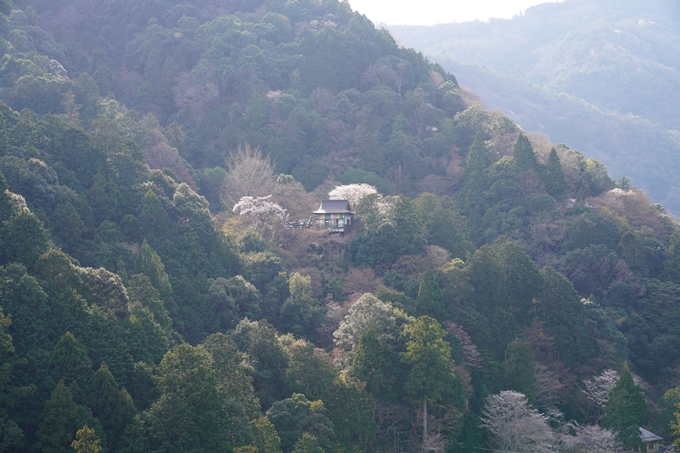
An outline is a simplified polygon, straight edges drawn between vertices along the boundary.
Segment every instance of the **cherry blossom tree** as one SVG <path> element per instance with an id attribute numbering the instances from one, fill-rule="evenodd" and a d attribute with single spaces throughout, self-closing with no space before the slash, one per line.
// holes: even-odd
<path id="1" fill-rule="evenodd" d="M 372 185 L 361 183 L 363 184 L 353 184 L 337 186 L 328 194 L 330 200 L 348 200 L 353 208 L 357 206 L 361 199 L 368 195 L 377 194 L 377 189 Z"/>
<path id="2" fill-rule="evenodd" d="M 530 453 L 552 453 L 557 451 L 554 435 L 548 424 L 548 417 L 529 406 L 527 397 L 521 393 L 513 391 L 503 391 L 498 394 L 492 395 L 487 398 L 483 412 L 482 426 L 489 431 L 496 443 L 499 452 Z"/>
<path id="3" fill-rule="evenodd" d="M 585 388 L 584 393 L 586 393 L 588 399 L 594 402 L 601 407 L 605 406 L 609 398 L 609 394 L 619 380 L 619 376 L 617 372 L 608 368 L 598 376 L 596 376 L 591 380 L 584 380 Z"/>
<path id="4" fill-rule="evenodd" d="M 263 232 L 263 236 L 271 235 L 271 229 L 274 223 L 278 222 L 284 224 L 288 218 L 286 210 L 279 205 L 270 201 L 271 195 L 261 197 L 243 196 L 233 208 L 233 212 L 237 213 L 242 216 L 250 216 L 257 219 L 257 227 Z"/>
<path id="5" fill-rule="evenodd" d="M 581 425 L 575 424 L 573 427 L 575 434 L 573 443 L 585 445 L 589 453 L 615 453 L 622 450 L 620 445 L 617 441 L 615 435 L 611 431 L 602 428 L 597 425 Z"/>

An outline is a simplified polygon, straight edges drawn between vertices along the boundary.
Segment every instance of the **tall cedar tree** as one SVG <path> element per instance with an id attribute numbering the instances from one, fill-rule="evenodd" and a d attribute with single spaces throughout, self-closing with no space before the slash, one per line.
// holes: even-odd
<path id="1" fill-rule="evenodd" d="M 605 415 L 603 426 L 615 432 L 619 442 L 626 447 L 632 449 L 645 448 L 640 438 L 639 428 L 647 421 L 648 413 L 644 392 L 641 386 L 635 384 L 627 362 L 626 361 L 620 374 L 620 379 L 609 394 L 609 398 L 605 406 Z"/>
<path id="2" fill-rule="evenodd" d="M 506 359 L 503 365 L 503 372 L 505 384 L 505 388 L 509 390 L 514 390 L 527 396 L 529 403 L 534 403 L 536 398 L 537 389 L 536 364 L 529 344 L 526 340 L 518 338 L 509 344 L 506 350 Z"/>
<path id="3" fill-rule="evenodd" d="M 469 153 L 466 159 L 466 167 L 463 176 L 463 184 L 459 193 L 460 206 L 462 211 L 470 216 L 470 227 L 473 232 L 473 227 L 481 223 L 482 218 L 486 209 L 486 202 L 483 194 L 488 188 L 489 181 L 485 170 L 492 164 L 490 155 L 484 141 L 484 136 L 482 132 L 478 132 L 475 137 Z"/>
<path id="4" fill-rule="evenodd" d="M 529 169 L 537 169 L 538 165 L 535 153 L 528 139 L 524 134 L 520 134 L 512 153 L 513 158 L 518 167 L 524 170 Z"/>
<path id="5" fill-rule="evenodd" d="M 567 185 L 565 179 L 560 160 L 554 147 L 552 148 L 546 164 L 544 183 L 550 195 L 554 197 L 559 198 L 565 195 L 567 189 Z"/>
<path id="6" fill-rule="evenodd" d="M 545 328 L 555 339 L 559 357 L 567 366 L 575 366 L 592 355 L 592 348 L 586 323 L 587 317 L 585 307 L 572 284 L 568 279 L 551 268 L 547 267 L 540 271 L 543 281 L 543 289 L 535 306 L 538 317 L 544 324 Z"/>
<path id="7" fill-rule="evenodd" d="M 416 301 L 416 316 L 430 316 L 442 322 L 446 317 L 441 290 L 435 278 L 434 274 L 431 270 L 427 270 L 421 279 L 418 295 Z"/>
<path id="8" fill-rule="evenodd" d="M 394 397 L 393 387 L 395 382 L 395 369 L 386 356 L 386 347 L 377 336 L 374 328 L 371 327 L 363 333 L 359 341 L 353 363 L 353 372 L 355 377 L 366 384 L 366 390 L 372 395 L 380 399 L 389 400 Z"/>
<path id="9" fill-rule="evenodd" d="M 52 393 L 51 398 L 46 402 L 37 434 L 39 442 L 36 446 L 38 450 L 47 453 L 72 453 L 71 444 L 78 428 L 78 408 L 69 389 L 65 386 L 63 381 L 60 381 Z"/>
<path id="10" fill-rule="evenodd" d="M 58 378 L 67 383 L 75 381 L 83 388 L 89 387 L 93 374 L 91 361 L 86 350 L 71 332 L 66 332 L 59 340 L 55 346 L 52 354 L 52 358 Z"/>
<path id="11" fill-rule="evenodd" d="M 405 327 L 405 331 L 409 338 L 406 345 L 407 349 L 403 356 L 403 361 L 411 367 L 405 385 L 406 391 L 412 397 L 423 401 L 423 441 L 427 440 L 428 435 L 427 422 L 427 407 L 428 401 L 437 402 L 444 400 L 454 400 L 456 377 L 450 346 L 444 339 L 445 332 L 436 320 L 427 316 L 421 316 Z"/>
<path id="12" fill-rule="evenodd" d="M 118 385 L 105 362 L 102 362 L 101 366 L 95 374 L 93 387 L 94 395 L 94 400 L 91 406 L 94 415 L 100 421 L 106 432 L 106 436 L 111 450 L 116 451 L 118 446 L 124 443 L 121 438 L 126 428 L 134 421 L 135 413 L 134 405 L 130 396 L 125 390 L 121 390 Z"/>

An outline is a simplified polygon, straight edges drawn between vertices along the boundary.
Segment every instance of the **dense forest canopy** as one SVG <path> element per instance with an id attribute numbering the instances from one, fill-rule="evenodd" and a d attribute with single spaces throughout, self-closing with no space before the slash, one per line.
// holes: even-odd
<path id="1" fill-rule="evenodd" d="M 490 108 L 497 108 L 507 113 L 526 129 L 546 132 L 553 141 L 567 143 L 604 162 L 616 177 L 626 176 L 673 212 L 679 211 L 677 171 L 680 164 L 677 159 L 680 143 L 677 130 L 680 78 L 678 56 L 679 42 L 680 6 L 673 0 L 634 1 L 598 0 L 567 0 L 563 2 L 538 5 L 511 19 L 438 25 L 433 27 L 395 26 L 389 28 L 399 42 L 420 50 L 455 74 L 463 84 L 484 100 Z"/>
<path id="2" fill-rule="evenodd" d="M 484 110 L 451 74 L 413 50 L 399 47 L 390 35 L 339 1 L 274 1 L 0 0 L 0 101 L 0 451 L 91 452 L 223 452 L 252 453 L 458 451 L 512 445 L 512 451 L 553 452 L 580 444 L 640 446 L 636 429 L 643 425 L 671 441 L 679 390 L 680 233 L 672 217 L 624 179 L 614 183 L 601 162 L 523 130 L 504 114 Z M 308 227 L 311 212 L 327 199 L 349 199 L 357 219 L 344 236 Z"/>

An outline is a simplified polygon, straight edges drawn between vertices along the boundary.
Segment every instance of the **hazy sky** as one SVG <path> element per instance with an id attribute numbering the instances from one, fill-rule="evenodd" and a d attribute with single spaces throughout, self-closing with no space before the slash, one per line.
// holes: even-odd
<path id="1" fill-rule="evenodd" d="M 365 15 L 375 23 L 383 23 L 389 25 L 401 25 L 405 24 L 422 25 L 431 25 L 440 23 L 461 22 L 475 20 L 487 20 L 492 17 L 497 18 L 509 18 L 525 10 L 531 6 L 547 2 L 551 0 L 349 0 L 353 9 Z"/>

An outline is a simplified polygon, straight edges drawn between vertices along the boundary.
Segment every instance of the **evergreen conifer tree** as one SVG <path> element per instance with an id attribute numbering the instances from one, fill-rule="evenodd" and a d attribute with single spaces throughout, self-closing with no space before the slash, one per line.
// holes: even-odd
<path id="1" fill-rule="evenodd" d="M 455 383 L 456 375 L 451 354 L 451 346 L 443 339 L 445 332 L 436 320 L 427 316 L 422 316 L 405 327 L 405 331 L 409 337 L 406 351 L 403 355 L 403 361 L 411 367 L 405 383 L 405 387 L 409 395 L 423 402 L 423 441 L 427 441 L 428 436 L 427 419 L 427 413 L 428 401 L 436 402 L 444 400 L 455 401 L 457 396 Z"/>
<path id="2" fill-rule="evenodd" d="M 105 431 L 110 448 L 115 451 L 117 446 L 123 443 L 121 437 L 127 426 L 134 421 L 135 413 L 135 409 L 131 398 L 127 391 L 119 389 L 118 385 L 105 362 L 102 362 L 94 377 L 93 389 L 94 399 L 91 405 L 93 415 L 99 419 Z"/>
<path id="3" fill-rule="evenodd" d="M 510 390 L 514 390 L 523 394 L 527 397 L 530 403 L 535 403 L 537 389 L 536 372 L 536 365 L 529 343 L 525 340 L 517 338 L 508 345 L 506 351 L 506 360 L 503 365 L 503 371 L 506 389 Z"/>
<path id="4" fill-rule="evenodd" d="M 528 139 L 524 134 L 520 134 L 513 150 L 512 156 L 516 164 L 519 168 L 524 170 L 529 169 L 537 169 L 538 165 L 535 152 Z"/>
<path id="5" fill-rule="evenodd" d="M 439 320 L 443 320 L 447 317 L 443 302 L 441 290 L 435 278 L 434 274 L 431 270 L 427 270 L 423 276 L 420 285 L 418 295 L 416 301 L 416 316 L 429 316 Z"/>
<path id="6" fill-rule="evenodd" d="M 69 389 L 65 386 L 63 381 L 60 381 L 53 392 L 50 399 L 46 402 L 37 433 L 37 437 L 39 442 L 36 446 L 38 450 L 47 453 L 72 453 L 71 444 L 78 428 L 78 408 Z"/>
<path id="7" fill-rule="evenodd" d="M 648 412 L 644 392 L 641 386 L 634 383 L 627 361 L 620 374 L 619 380 L 609 394 L 609 398 L 605 406 L 605 417 L 602 425 L 616 433 L 617 440 L 628 449 L 645 448 L 640 438 L 639 428 L 647 421 Z"/>
<path id="8" fill-rule="evenodd" d="M 547 161 L 546 165 L 544 183 L 550 195 L 557 198 L 562 197 L 566 193 L 567 187 L 560 160 L 554 147 L 552 148 Z"/>
<path id="9" fill-rule="evenodd" d="M 353 373 L 356 378 L 366 383 L 366 390 L 372 395 L 381 399 L 389 400 L 393 396 L 393 387 L 395 380 L 394 368 L 387 359 L 386 354 L 385 345 L 381 342 L 377 336 L 374 328 L 372 326 L 362 334 L 357 347 L 353 363 Z"/>
<path id="10" fill-rule="evenodd" d="M 76 380 L 82 387 L 87 388 L 91 382 L 92 372 L 91 361 L 86 350 L 71 332 L 66 332 L 57 343 L 52 353 L 52 358 L 58 378 L 68 383 Z"/>

